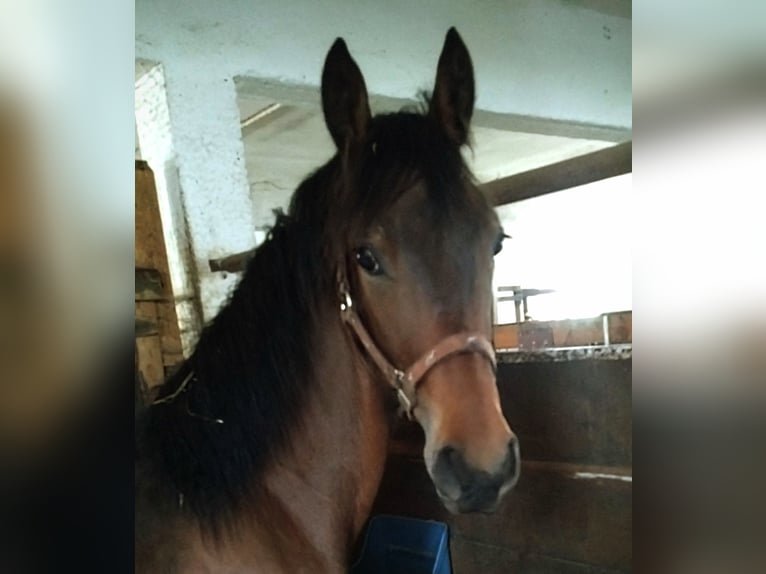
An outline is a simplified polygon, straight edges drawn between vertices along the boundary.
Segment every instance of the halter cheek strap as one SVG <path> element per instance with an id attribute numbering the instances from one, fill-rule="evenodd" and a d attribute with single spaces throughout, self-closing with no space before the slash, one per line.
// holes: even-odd
<path id="1" fill-rule="evenodd" d="M 435 365 L 456 354 L 465 353 L 478 353 L 488 360 L 494 371 L 496 367 L 495 349 L 483 334 L 471 332 L 460 332 L 446 337 L 419 358 L 405 371 L 396 368 L 386 358 L 375 343 L 356 312 L 345 277 L 339 280 L 340 301 L 341 320 L 349 326 L 372 360 L 384 375 L 388 383 L 395 389 L 401 406 L 412 421 L 414 409 L 417 403 L 417 387 L 425 376 Z"/>

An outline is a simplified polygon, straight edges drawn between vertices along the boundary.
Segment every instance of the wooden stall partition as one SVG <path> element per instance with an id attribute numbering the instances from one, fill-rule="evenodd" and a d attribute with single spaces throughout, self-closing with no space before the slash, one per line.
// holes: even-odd
<path id="1" fill-rule="evenodd" d="M 561 362 L 499 363 L 498 384 L 504 413 L 520 441 L 522 456 L 522 478 L 495 514 L 452 515 L 440 504 L 422 460 L 423 432 L 414 423 L 402 423 L 395 434 L 381 487 L 372 514 L 391 514 L 443 521 L 450 527 L 450 550 L 455 574 L 545 573 L 602 574 L 632 571 L 632 471 L 631 359 L 607 360 L 591 359 Z"/>
<path id="2" fill-rule="evenodd" d="M 524 347 L 529 338 L 524 335 L 533 331 L 546 331 L 550 332 L 550 339 L 544 347 L 569 347 L 590 346 L 610 344 L 632 344 L 632 311 L 627 311 L 607 313 L 598 317 L 579 319 L 568 319 L 549 321 L 527 321 L 520 323 L 503 324 L 494 326 L 494 344 L 497 349 L 512 349 Z M 605 319 L 607 327 L 605 331 L 604 324 Z"/>
<path id="3" fill-rule="evenodd" d="M 136 332 L 137 369 L 143 384 L 149 389 L 157 386 L 183 359 L 183 354 L 179 327 L 170 277 L 169 267 L 157 194 L 153 172 L 145 161 L 135 160 L 135 208 Z"/>

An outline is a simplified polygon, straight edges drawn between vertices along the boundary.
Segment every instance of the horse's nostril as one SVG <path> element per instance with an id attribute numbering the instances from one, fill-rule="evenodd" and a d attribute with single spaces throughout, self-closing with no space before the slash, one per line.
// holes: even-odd
<path id="1" fill-rule="evenodd" d="M 447 445 L 440 449 L 431 470 L 434 481 L 440 496 L 448 504 L 447 508 L 454 512 L 490 512 L 497 506 L 500 495 L 505 493 L 518 478 L 519 450 L 516 439 L 512 439 L 508 444 L 506 454 L 501 468 L 487 469 L 475 468 L 468 463 L 461 450 Z"/>
<path id="2" fill-rule="evenodd" d="M 450 446 L 446 446 L 441 449 L 439 456 L 445 457 L 446 459 L 450 460 L 457 455 L 457 453 L 456 449 Z"/>
<path id="3" fill-rule="evenodd" d="M 457 472 L 462 469 L 465 465 L 464 460 L 460 452 L 455 449 L 451 447 L 446 447 L 443 452 L 443 455 L 448 463 L 449 466 L 453 472 Z"/>
<path id="4" fill-rule="evenodd" d="M 472 472 L 466 463 L 462 454 L 456 449 L 450 446 L 446 446 L 441 449 L 437 459 L 437 466 L 451 476 L 461 490 L 463 490 L 472 482 Z"/>

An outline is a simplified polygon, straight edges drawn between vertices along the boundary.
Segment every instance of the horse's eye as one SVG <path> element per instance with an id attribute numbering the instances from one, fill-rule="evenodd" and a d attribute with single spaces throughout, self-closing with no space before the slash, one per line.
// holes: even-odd
<path id="1" fill-rule="evenodd" d="M 371 275 L 380 275 L 382 271 L 380 264 L 370 248 L 366 247 L 361 247 L 356 251 L 355 255 L 357 263 L 368 273 Z"/>
<path id="2" fill-rule="evenodd" d="M 498 254 L 498 253 L 502 251 L 504 238 L 505 239 L 509 237 L 509 236 L 504 233 L 501 233 L 498 237 L 494 245 L 493 250 L 493 256 Z"/>

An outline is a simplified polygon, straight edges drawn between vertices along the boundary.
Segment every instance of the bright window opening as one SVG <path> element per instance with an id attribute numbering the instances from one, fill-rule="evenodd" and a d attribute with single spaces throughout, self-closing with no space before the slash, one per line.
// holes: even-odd
<path id="1" fill-rule="evenodd" d="M 505 230 L 513 238 L 506 240 L 503 250 L 495 259 L 494 287 L 496 298 L 496 324 L 517 323 L 514 300 L 497 301 L 510 295 L 509 288 L 550 290 L 555 292 L 527 297 L 529 318 L 541 321 L 595 317 L 605 313 L 632 310 L 632 270 L 629 238 L 631 226 L 630 198 L 632 173 L 541 197 L 502 206 L 497 209 Z"/>

